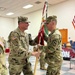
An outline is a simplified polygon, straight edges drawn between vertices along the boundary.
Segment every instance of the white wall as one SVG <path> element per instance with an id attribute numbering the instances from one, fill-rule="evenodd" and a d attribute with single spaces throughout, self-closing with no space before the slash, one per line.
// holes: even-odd
<path id="1" fill-rule="evenodd" d="M 52 14 L 57 15 L 58 19 L 58 23 L 57 27 L 61 29 L 63 28 L 67 28 L 68 30 L 68 41 L 70 36 L 70 39 L 75 40 L 75 31 L 73 26 L 72 23 L 73 18 L 75 14 L 75 0 L 71 0 L 67 1 L 61 4 L 56 5 L 48 9 L 51 11 L 49 11 L 50 15 L 54 15 Z"/>
<path id="2" fill-rule="evenodd" d="M 14 28 L 14 20 L 10 18 L 8 18 L 0 17 L 0 36 L 3 37 L 5 37 L 3 38 L 7 40 L 8 36 L 11 30 L 12 31 Z"/>
<path id="3" fill-rule="evenodd" d="M 71 0 L 67 1 L 57 5 L 55 5 L 48 7 L 48 16 L 51 15 L 56 15 L 57 17 L 58 22 L 57 27 L 61 29 L 66 28 L 68 29 L 68 39 L 69 41 L 69 37 L 73 40 L 75 40 L 75 31 L 72 24 L 72 21 L 75 14 L 75 0 Z M 30 25 L 27 31 L 27 32 L 32 34 L 33 38 L 34 37 L 37 35 L 40 28 L 42 16 L 42 10 L 40 10 L 38 11 L 24 15 L 22 16 L 26 16 L 30 19 L 28 20 L 31 21 Z M 17 27 L 17 18 L 13 19 L 0 17 L 0 36 L 4 37 L 6 40 L 10 32 L 11 31 Z"/>
<path id="4" fill-rule="evenodd" d="M 75 0 L 71 0 L 64 2 L 60 4 L 48 7 L 48 16 L 51 15 L 56 15 L 57 17 L 58 22 L 57 27 L 61 29 L 62 29 L 65 28 L 63 29 L 67 28 L 68 30 L 68 39 L 69 41 L 69 37 L 73 40 L 75 40 L 75 31 L 72 24 L 72 21 L 75 14 Z M 31 22 L 29 28 L 29 32 L 34 36 L 36 36 L 40 28 L 42 16 L 42 10 L 38 10 L 40 11 L 36 11 L 36 12 L 25 15 L 23 16 L 27 16 Z"/>
<path id="5" fill-rule="evenodd" d="M 42 11 L 36 11 L 38 12 L 31 13 L 26 15 L 29 19 L 30 23 L 31 22 L 28 29 L 28 33 L 31 33 L 33 35 L 31 36 L 36 36 L 37 35 L 40 28 L 42 17 Z M 24 15 L 24 16 L 25 16 L 25 15 Z"/>

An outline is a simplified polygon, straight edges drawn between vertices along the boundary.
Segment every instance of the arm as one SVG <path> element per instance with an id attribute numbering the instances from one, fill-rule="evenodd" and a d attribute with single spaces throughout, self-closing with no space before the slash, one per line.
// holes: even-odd
<path id="1" fill-rule="evenodd" d="M 26 58 L 30 57 L 32 55 L 38 57 L 39 55 L 39 53 L 37 52 L 28 52 L 28 50 L 26 50 L 26 47 L 25 49 L 23 45 L 25 44 L 21 42 L 25 40 L 20 40 L 20 37 L 18 33 L 12 32 L 9 36 L 11 37 L 7 38 L 11 41 L 9 41 L 10 47 L 12 50 L 10 51 L 15 52 L 13 53 L 17 55 L 15 56 Z"/>
<path id="2" fill-rule="evenodd" d="M 33 45 L 37 45 L 38 43 L 38 36 L 36 36 L 34 40 L 30 39 L 29 40 L 29 44 L 33 46 Z M 44 37 L 43 35 L 45 41 L 47 42 L 48 38 L 44 33 Z"/>
<path id="3" fill-rule="evenodd" d="M 59 45 L 61 42 L 61 38 L 59 38 L 59 35 L 52 35 L 54 36 L 47 38 L 49 39 L 47 43 L 47 46 L 41 46 L 40 49 L 44 49 L 42 50 L 46 53 L 52 53 L 56 51 L 57 48 L 58 50 Z"/>
<path id="4" fill-rule="evenodd" d="M 29 44 L 32 46 L 37 45 L 38 41 L 37 43 L 38 38 L 36 37 L 33 41 L 31 35 L 32 34 L 28 34 L 29 38 Z"/>
<path id="5" fill-rule="evenodd" d="M 48 37 L 44 34 L 44 40 L 47 42 L 48 41 Z"/>

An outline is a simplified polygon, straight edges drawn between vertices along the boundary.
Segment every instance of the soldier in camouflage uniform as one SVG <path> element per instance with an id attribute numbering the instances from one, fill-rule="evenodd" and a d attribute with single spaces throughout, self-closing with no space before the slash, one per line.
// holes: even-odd
<path id="1" fill-rule="evenodd" d="M 28 18 L 26 17 L 21 17 L 23 16 L 19 17 L 18 18 L 18 28 L 10 33 L 8 39 L 10 40 L 8 40 L 10 47 L 10 52 L 8 60 L 9 60 L 9 74 L 12 75 L 20 75 L 22 71 L 24 75 L 33 75 L 31 67 L 31 63 L 28 61 L 30 56 L 32 55 L 38 57 L 39 55 L 39 53 L 37 52 L 30 52 L 28 51 L 29 47 L 29 43 L 30 45 L 34 45 L 31 39 L 30 35 L 29 35 L 25 32 L 24 31 L 28 29 L 29 23 Z"/>
<path id="2" fill-rule="evenodd" d="M 62 39 L 61 35 L 59 31 L 56 27 L 57 21 L 57 17 L 55 16 L 49 16 L 46 20 L 46 25 L 48 29 L 51 33 L 49 35 L 47 39 L 45 36 L 45 41 L 47 41 L 47 46 L 43 46 L 39 45 L 39 48 L 42 49 L 43 49 L 43 50 L 46 54 L 46 55 L 45 59 L 48 65 L 46 75 L 60 75 L 60 72 L 63 59 L 62 56 L 61 52 L 62 48 L 62 46 L 61 39 Z"/>
<path id="3" fill-rule="evenodd" d="M 5 54 L 4 49 L 5 51 L 4 46 L 3 40 L 0 36 L 0 74 L 3 75 L 7 75 L 7 70 L 6 65 Z"/>

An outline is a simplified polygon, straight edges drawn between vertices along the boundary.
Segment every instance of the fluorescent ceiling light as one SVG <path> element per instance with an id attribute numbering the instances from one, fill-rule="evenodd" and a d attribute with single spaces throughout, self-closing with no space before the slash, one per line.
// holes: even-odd
<path id="1" fill-rule="evenodd" d="M 29 4 L 23 7 L 23 8 L 27 9 L 33 7 L 33 5 Z"/>
<path id="2" fill-rule="evenodd" d="M 6 15 L 13 15 L 15 13 L 9 12 L 11 13 L 7 13 Z"/>

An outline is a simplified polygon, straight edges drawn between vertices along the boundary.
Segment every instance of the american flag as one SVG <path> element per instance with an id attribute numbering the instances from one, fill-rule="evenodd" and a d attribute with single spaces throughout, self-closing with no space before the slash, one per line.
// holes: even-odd
<path id="1" fill-rule="evenodd" d="M 74 28 L 75 30 L 75 15 L 72 22 Z"/>
<path id="2" fill-rule="evenodd" d="M 40 28 L 38 35 L 38 44 L 44 45 L 44 24 L 47 17 L 47 15 L 48 3 L 49 2 L 45 1 L 42 14 L 42 20 Z"/>

